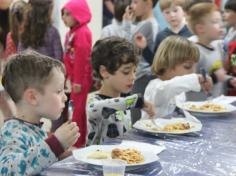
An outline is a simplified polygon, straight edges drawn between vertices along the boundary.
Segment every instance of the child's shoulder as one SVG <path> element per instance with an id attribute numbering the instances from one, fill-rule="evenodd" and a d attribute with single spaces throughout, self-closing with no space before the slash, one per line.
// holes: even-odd
<path id="1" fill-rule="evenodd" d="M 87 103 L 90 104 L 96 101 L 102 100 L 101 99 L 101 98 L 99 94 L 98 95 L 98 91 L 93 92 L 89 93 L 87 99 Z"/>
<path id="2" fill-rule="evenodd" d="M 2 136 L 11 138 L 15 136 L 19 136 L 16 134 L 22 134 L 25 130 L 27 134 L 28 129 L 27 128 L 22 122 L 15 119 L 11 119 L 4 122 L 4 124 L 1 129 L 1 134 Z"/>

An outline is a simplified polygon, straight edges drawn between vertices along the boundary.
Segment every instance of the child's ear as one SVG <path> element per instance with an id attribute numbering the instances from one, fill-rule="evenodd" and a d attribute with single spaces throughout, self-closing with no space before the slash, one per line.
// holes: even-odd
<path id="1" fill-rule="evenodd" d="M 99 72 L 103 79 L 105 79 L 109 77 L 109 73 L 104 65 L 101 65 L 99 69 Z"/>
<path id="2" fill-rule="evenodd" d="M 40 93 L 36 89 L 32 88 L 27 88 L 29 89 L 26 89 L 23 95 L 23 99 L 27 102 L 32 105 L 37 105 L 38 103 L 38 97 Z"/>

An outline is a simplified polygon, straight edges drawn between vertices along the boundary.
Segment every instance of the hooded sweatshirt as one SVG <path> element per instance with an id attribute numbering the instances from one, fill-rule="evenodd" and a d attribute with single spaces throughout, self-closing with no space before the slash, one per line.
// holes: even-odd
<path id="1" fill-rule="evenodd" d="M 92 42 L 92 35 L 87 25 L 90 22 L 91 18 L 91 13 L 89 8 L 85 0 L 72 0 L 65 4 L 66 5 L 62 8 L 68 10 L 75 20 L 79 21 L 79 25 L 77 25 L 71 28 L 71 30 L 67 33 L 66 37 L 65 46 L 66 49 L 64 57 L 64 61 L 66 68 L 67 74 L 67 78 L 70 79 L 72 84 L 75 83 L 82 85 L 83 79 L 91 74 L 90 56 L 91 52 Z"/>
<path id="2" fill-rule="evenodd" d="M 76 122 L 79 127 L 80 131 L 80 137 L 74 145 L 78 147 L 84 146 L 86 142 L 87 126 L 87 122 L 86 113 L 85 109 L 87 96 L 92 85 L 92 71 L 90 63 L 90 57 L 92 45 L 92 36 L 90 31 L 87 25 L 91 19 L 91 14 L 88 6 L 86 0 L 71 0 L 62 8 L 67 10 L 74 19 L 78 21 L 77 25 L 73 26 L 67 34 L 65 44 L 65 49 L 66 49 L 64 57 L 64 61 L 66 68 L 66 72 L 67 72 L 66 76 L 70 81 L 72 85 L 77 84 L 81 86 L 80 92 L 76 93 L 72 90 L 69 98 L 73 101 L 74 105 L 74 109 L 72 119 L 72 121 Z"/>

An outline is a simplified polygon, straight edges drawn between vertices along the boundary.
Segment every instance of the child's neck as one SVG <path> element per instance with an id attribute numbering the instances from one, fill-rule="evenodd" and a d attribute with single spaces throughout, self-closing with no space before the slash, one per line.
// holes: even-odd
<path id="1" fill-rule="evenodd" d="M 28 108 L 23 106 L 24 105 L 16 105 L 16 110 L 17 108 L 16 114 L 16 118 L 30 123 L 37 124 L 40 122 L 40 118 L 36 117 L 35 114 L 29 111 L 29 106 Z"/>
<path id="2" fill-rule="evenodd" d="M 175 33 L 178 34 L 184 26 L 186 23 L 185 19 L 183 19 L 181 23 L 177 26 L 171 26 L 171 30 Z"/>
<path id="3" fill-rule="evenodd" d="M 162 74 L 164 75 L 158 76 L 159 79 L 163 81 L 170 80 L 171 79 L 170 75 L 166 74 Z"/>
<path id="4" fill-rule="evenodd" d="M 150 11 L 141 17 L 141 21 L 147 20 L 153 17 L 154 17 L 153 12 L 151 9 Z"/>
<path id="5" fill-rule="evenodd" d="M 203 37 L 201 36 L 199 37 L 198 35 L 198 43 L 199 43 L 206 46 L 211 47 L 210 43 L 213 41 L 208 40 L 207 37 Z"/>
<path id="6" fill-rule="evenodd" d="M 115 97 L 113 98 L 117 97 L 121 97 L 120 96 L 121 93 L 113 90 L 114 89 L 111 89 L 106 86 L 102 85 L 102 86 L 99 91 L 99 94 L 105 95 L 111 97 Z"/>

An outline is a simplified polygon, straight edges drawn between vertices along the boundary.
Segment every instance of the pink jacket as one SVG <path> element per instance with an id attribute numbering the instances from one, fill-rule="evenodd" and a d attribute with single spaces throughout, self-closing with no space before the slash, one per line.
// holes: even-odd
<path id="1" fill-rule="evenodd" d="M 88 76 L 91 77 L 92 75 L 91 67 L 90 62 L 90 57 L 92 45 L 92 35 L 90 30 L 87 26 L 91 19 L 91 13 L 87 3 L 86 0 L 70 0 L 63 8 L 70 12 L 70 13 L 79 23 L 79 25 L 77 26 L 72 27 L 66 36 L 65 45 L 66 51 L 64 55 L 64 61 L 66 68 L 67 74 L 67 78 L 70 79 L 72 84 L 75 83 L 80 84 L 83 88 L 83 83 Z"/>

